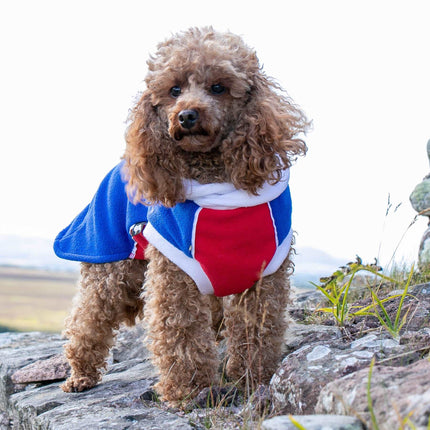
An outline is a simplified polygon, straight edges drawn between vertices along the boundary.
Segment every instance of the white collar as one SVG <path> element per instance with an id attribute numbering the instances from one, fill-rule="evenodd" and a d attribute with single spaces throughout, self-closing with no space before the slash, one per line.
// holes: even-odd
<path id="1" fill-rule="evenodd" d="M 258 195 L 254 195 L 244 190 L 236 189 L 234 185 L 230 183 L 219 183 L 201 184 L 194 180 L 184 180 L 186 198 L 193 201 L 201 207 L 223 210 L 234 209 L 241 207 L 250 207 L 269 202 L 278 197 L 288 187 L 289 177 L 290 176 L 289 169 L 282 170 L 281 180 L 275 184 L 272 185 L 266 182 L 263 185 L 258 191 Z"/>

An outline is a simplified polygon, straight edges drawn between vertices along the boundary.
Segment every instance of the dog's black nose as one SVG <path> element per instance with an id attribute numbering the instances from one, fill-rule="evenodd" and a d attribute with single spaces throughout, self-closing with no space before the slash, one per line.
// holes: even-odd
<path id="1" fill-rule="evenodd" d="M 178 117 L 180 125 L 184 128 L 189 129 L 193 128 L 198 120 L 199 116 L 198 112 L 195 110 L 192 109 L 188 110 L 184 110 L 179 113 Z"/>

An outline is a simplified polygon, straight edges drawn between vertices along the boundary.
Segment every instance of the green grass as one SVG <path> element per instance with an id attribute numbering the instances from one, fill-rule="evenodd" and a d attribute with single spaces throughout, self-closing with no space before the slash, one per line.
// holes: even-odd
<path id="1" fill-rule="evenodd" d="M 58 332 L 63 329 L 63 322 L 71 307 L 72 298 L 76 291 L 77 279 L 78 275 L 76 274 L 50 272 L 8 267 L 0 267 L 0 331 L 41 331 Z"/>
<path id="2" fill-rule="evenodd" d="M 382 327 L 390 333 L 393 338 L 398 338 L 401 330 L 407 320 L 408 311 L 401 317 L 404 301 L 407 296 L 411 296 L 408 291 L 415 273 L 413 265 L 408 274 L 404 271 L 396 271 L 395 276 L 387 276 L 380 273 L 383 269 L 376 265 L 378 264 L 364 265 L 361 260 L 357 255 L 357 260 L 348 264 L 334 272 L 330 277 L 320 279 L 321 285 L 313 284 L 325 297 L 329 303 L 329 307 L 320 307 L 316 311 L 331 314 L 334 318 L 338 326 L 342 327 L 348 318 L 359 316 L 373 316 L 378 319 Z M 380 285 L 366 285 L 368 291 L 368 295 L 372 301 L 371 305 L 362 307 L 353 305 L 354 299 L 349 297 L 350 287 L 354 278 L 360 272 L 367 272 L 374 276 L 374 280 L 380 278 Z M 390 295 L 384 299 L 380 299 L 378 294 L 384 280 L 385 286 L 390 285 L 390 290 L 400 286 L 403 290 L 402 294 L 398 294 Z M 390 301 L 395 298 L 400 298 L 397 312 L 394 318 L 390 317 L 385 307 L 384 303 Z"/>
<path id="3" fill-rule="evenodd" d="M 392 295 L 386 299 L 379 299 L 376 293 L 371 289 L 369 289 L 373 304 L 365 308 L 360 309 L 352 315 L 368 315 L 375 316 L 381 324 L 391 335 L 395 339 L 399 338 L 401 328 L 403 327 L 407 320 L 407 316 L 410 310 L 406 311 L 402 319 L 400 319 L 404 301 L 408 293 L 409 288 L 414 271 L 414 267 L 412 266 L 407 280 L 403 289 L 403 293 L 401 294 Z M 397 312 L 394 320 L 389 316 L 383 303 L 386 301 L 400 296 L 400 299 Z"/>
<path id="4" fill-rule="evenodd" d="M 335 271 L 332 275 L 326 278 L 320 278 L 321 285 L 312 283 L 326 298 L 329 302 L 329 307 L 325 307 L 317 309 L 318 312 L 323 312 L 332 314 L 339 326 L 343 326 L 347 318 L 351 316 L 350 311 L 350 302 L 349 291 L 355 276 L 360 272 L 366 272 L 382 280 L 387 281 L 396 285 L 397 281 L 390 277 L 384 275 L 380 273 L 382 269 L 376 264 L 363 264 L 361 258 L 357 256 L 356 262 L 351 262 Z M 370 290 L 373 298 L 374 291 Z"/>

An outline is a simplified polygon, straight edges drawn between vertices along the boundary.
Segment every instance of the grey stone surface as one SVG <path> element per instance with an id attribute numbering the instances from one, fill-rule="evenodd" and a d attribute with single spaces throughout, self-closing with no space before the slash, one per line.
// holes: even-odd
<path id="1" fill-rule="evenodd" d="M 334 408 L 316 411 L 315 407 L 322 391 L 335 379 L 339 392 L 339 402 L 342 403 L 342 380 L 348 375 L 354 375 L 362 371 L 367 373 L 373 357 L 380 366 L 406 366 L 418 361 L 430 351 L 430 284 L 422 284 L 411 287 L 409 291 L 411 295 L 406 298 L 403 304 L 403 316 L 407 310 L 406 322 L 397 338 L 393 338 L 381 325 L 375 317 L 360 317 L 347 322 L 346 326 L 341 330 L 335 326 L 325 326 L 294 324 L 288 329 L 286 338 L 287 354 L 272 379 L 270 385 L 273 406 L 277 414 L 312 414 L 319 412 L 330 414 L 353 414 L 353 407 L 347 410 Z M 415 389 L 413 385 L 404 381 L 398 384 L 401 393 L 407 386 L 406 397 L 427 403 L 427 395 Z M 384 304 L 391 318 L 397 313 L 400 299 L 394 297 Z M 430 383 L 430 376 L 423 373 L 421 376 L 423 385 Z M 392 420 L 397 418 L 395 409 L 391 408 L 387 413 Z M 384 396 L 384 390 L 375 393 L 375 402 L 379 402 L 379 396 Z M 362 307 L 369 304 L 362 300 L 358 306 Z"/>
<path id="2" fill-rule="evenodd" d="M 293 299 L 292 307 L 300 309 L 309 310 L 314 310 L 318 307 L 327 302 L 327 301 L 322 293 L 316 290 L 309 290 L 296 295 Z"/>
<path id="3" fill-rule="evenodd" d="M 285 355 L 287 355 L 310 343 L 329 341 L 335 339 L 340 339 L 342 336 L 340 329 L 335 326 L 327 326 L 315 324 L 306 325 L 302 324 L 298 324 L 293 321 L 290 323 L 285 336 Z"/>
<path id="4" fill-rule="evenodd" d="M 83 408 L 78 405 L 70 405 L 63 407 L 51 414 L 44 414 L 37 420 L 41 428 L 47 428 L 59 430 L 82 429 L 130 429 L 163 430 L 167 428 L 182 430 L 189 430 L 193 429 L 188 420 L 167 412 L 155 407 L 149 408 L 144 408 L 140 405 L 132 406 L 117 406 L 113 407 L 110 405 L 97 404 L 95 405 L 85 405 Z"/>
<path id="5" fill-rule="evenodd" d="M 11 377 L 17 370 L 33 363 L 38 360 L 45 360 L 61 353 L 64 342 L 59 335 L 55 335 L 43 333 L 0 333 L 0 411 L 6 411 L 7 409 L 10 395 L 25 388 L 13 383 Z"/>
<path id="6" fill-rule="evenodd" d="M 154 370 L 148 361 L 140 363 L 135 359 L 129 361 L 126 369 L 124 365 L 113 365 L 100 384 L 87 392 L 79 393 L 64 393 L 59 389 L 58 384 L 52 384 L 33 389 L 30 396 L 27 390 L 11 396 L 9 408 L 12 412 L 12 419 L 14 423 L 20 423 L 21 428 L 32 427 L 44 429 L 69 429 L 102 428 L 116 429 L 141 428 L 155 429 L 170 426 L 174 428 L 185 429 L 191 428 L 187 419 L 179 417 L 158 407 L 149 407 L 141 401 L 141 395 L 151 387 L 155 380 Z"/>
<path id="7" fill-rule="evenodd" d="M 390 430 L 401 428 L 401 421 L 409 417 L 409 423 L 414 424 L 409 427 L 419 430 L 428 429 L 430 418 L 430 363 L 428 359 L 419 361 L 408 366 L 392 367 L 376 366 L 372 372 L 370 394 L 376 419 L 380 430 Z M 330 414 L 353 414 L 360 417 L 371 429 L 371 421 L 368 404 L 367 388 L 369 369 L 363 369 L 331 382 L 325 386 L 321 392 L 315 409 L 317 413 Z"/>
<path id="8" fill-rule="evenodd" d="M 142 330 L 138 328 L 121 332 L 107 372 L 100 384 L 88 391 L 80 393 L 64 393 L 59 387 L 60 382 L 51 382 L 57 379 L 63 379 L 69 370 L 61 353 L 64 340 L 58 335 L 35 333 L 0 333 L 0 430 L 13 429 L 48 429 L 52 430 L 69 429 L 155 429 L 173 428 L 182 430 L 193 428 L 186 417 L 182 417 L 163 408 L 156 404 L 148 404 L 142 401 L 141 396 L 156 382 L 156 372 L 147 358 L 148 354 L 142 345 Z M 132 358 L 127 358 L 127 348 Z M 142 357 L 136 358 L 141 353 Z"/>
<path id="9" fill-rule="evenodd" d="M 253 430 L 258 428 L 260 408 L 240 398 L 236 406 L 224 408 L 200 408 L 186 413 L 170 408 L 162 402 L 157 402 L 148 394 L 158 376 L 150 363 L 143 341 L 145 334 L 141 326 L 131 329 L 121 330 L 109 361 L 108 369 L 101 383 L 87 392 L 70 394 L 62 392 L 59 385 L 69 370 L 62 354 L 63 339 L 58 335 L 38 333 L 0 333 L 0 430 L 19 429 L 147 429 L 169 428 L 180 429 L 203 429 L 210 424 L 211 428 L 224 430 L 246 428 Z M 426 405 L 430 405 L 430 363 L 421 359 L 430 350 L 430 284 L 422 284 L 411 288 L 412 296 L 405 299 L 404 305 L 410 309 L 405 327 L 396 340 L 379 326 L 362 325 L 363 321 L 349 322 L 350 326 L 341 329 L 332 325 L 302 324 L 292 322 L 286 334 L 284 360 L 273 377 L 269 389 L 261 387 L 260 403 L 272 414 L 290 414 L 299 415 L 316 413 L 353 415 L 356 407 L 362 408 L 362 417 L 370 428 L 364 397 L 366 377 L 372 357 L 376 357 L 377 363 L 372 381 L 372 398 L 376 405 L 384 405 L 384 415 L 377 415 L 382 422 L 393 423 L 398 420 L 397 409 L 384 404 L 385 398 L 403 400 L 398 405 L 404 418 L 410 411 L 407 406 L 413 405 L 413 423 L 421 430 L 430 413 Z M 329 428 L 336 429 L 343 424 L 333 417 L 315 418 L 316 425 L 335 419 Z M 286 425 L 284 419 L 265 420 L 263 429 L 273 425 Z M 396 312 L 399 303 L 394 299 L 386 304 L 390 312 Z M 303 425 L 308 430 L 314 429 L 312 421 Z M 416 368 L 413 363 L 424 363 Z M 401 395 L 396 398 L 396 389 Z"/>
<path id="10" fill-rule="evenodd" d="M 111 350 L 113 363 L 120 362 L 136 358 L 140 359 L 149 358 L 149 353 L 144 344 L 145 333 L 142 324 L 138 324 L 132 327 L 122 330 L 120 334 L 117 338 L 115 344 Z"/>
<path id="11" fill-rule="evenodd" d="M 0 430 L 7 430 L 11 428 L 11 422 L 8 416 L 5 412 L 0 411 Z"/>
<path id="12" fill-rule="evenodd" d="M 321 390 L 325 385 L 334 379 L 368 366 L 374 356 L 382 360 L 392 355 L 401 354 L 407 350 L 407 346 L 395 341 L 386 332 L 380 335 L 370 334 L 351 342 L 346 342 L 338 339 L 334 340 L 311 342 L 309 337 L 306 345 L 286 356 L 281 365 L 273 377 L 270 384 L 275 409 L 281 413 L 304 414 L 313 413 L 315 405 Z"/>
<path id="13" fill-rule="evenodd" d="M 304 415 L 291 417 L 307 430 L 364 430 L 363 424 L 356 418 L 350 416 L 332 415 Z M 264 421 L 262 425 L 262 430 L 297 430 L 297 427 L 294 425 L 289 416 L 278 416 Z"/>
<path id="14" fill-rule="evenodd" d="M 411 293 L 414 294 L 418 294 L 424 296 L 430 296 L 430 283 L 422 283 L 424 284 L 419 284 L 412 287 L 411 289 Z"/>
<path id="15" fill-rule="evenodd" d="M 11 379 L 14 384 L 25 384 L 61 380 L 67 378 L 70 374 L 70 367 L 67 360 L 63 354 L 58 354 L 45 360 L 38 360 L 33 363 L 18 370 L 12 374 Z"/>

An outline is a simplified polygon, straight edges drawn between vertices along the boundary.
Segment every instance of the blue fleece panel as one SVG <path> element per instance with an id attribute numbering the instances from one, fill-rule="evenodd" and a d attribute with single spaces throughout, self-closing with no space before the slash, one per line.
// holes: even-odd
<path id="1" fill-rule="evenodd" d="M 134 247 L 134 242 L 128 230 L 133 224 L 147 220 L 147 207 L 141 204 L 135 205 L 128 200 L 125 190 L 125 184 L 121 176 L 122 162 L 115 167 L 111 170 L 101 183 L 97 192 L 90 204 L 74 219 L 70 225 L 60 232 L 54 243 L 54 250 L 57 256 L 65 259 L 93 263 L 106 263 L 125 259 L 129 257 Z"/>
<path id="2" fill-rule="evenodd" d="M 288 235 L 291 229 L 292 219 L 292 204 L 290 190 L 288 186 L 287 189 L 278 197 L 270 202 L 269 202 L 272 212 L 276 229 L 278 241 L 280 245 Z"/>
<path id="3" fill-rule="evenodd" d="M 150 207 L 148 213 L 148 220 L 166 240 L 172 244 L 176 248 L 180 250 L 189 257 L 192 257 L 192 239 L 195 214 L 200 207 L 192 201 L 188 200 L 183 203 L 178 204 L 172 208 L 167 208 L 160 205 Z"/>

